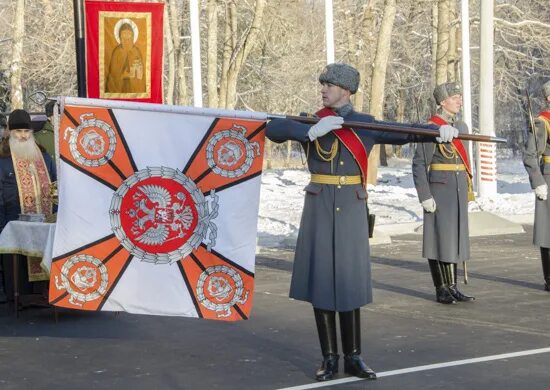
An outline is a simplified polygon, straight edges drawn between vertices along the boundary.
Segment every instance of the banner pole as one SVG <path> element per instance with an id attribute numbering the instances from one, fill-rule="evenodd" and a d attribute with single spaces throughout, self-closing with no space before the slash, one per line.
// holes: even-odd
<path id="1" fill-rule="evenodd" d="M 84 30 L 84 13 L 83 0 L 73 0 L 74 21 L 75 29 L 75 43 L 77 79 L 78 97 L 87 97 L 86 88 L 86 66 L 85 53 Z"/>

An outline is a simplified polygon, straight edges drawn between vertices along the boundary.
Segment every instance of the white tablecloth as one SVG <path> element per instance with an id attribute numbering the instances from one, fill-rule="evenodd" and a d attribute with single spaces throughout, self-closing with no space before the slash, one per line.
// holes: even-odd
<path id="1" fill-rule="evenodd" d="M 55 233 L 55 223 L 31 222 L 27 222 L 15 220 L 8 222 L 0 234 L 0 253 L 7 254 L 19 254 L 27 256 L 42 257 L 41 267 L 49 273 L 51 265 L 52 259 L 53 242 Z"/>

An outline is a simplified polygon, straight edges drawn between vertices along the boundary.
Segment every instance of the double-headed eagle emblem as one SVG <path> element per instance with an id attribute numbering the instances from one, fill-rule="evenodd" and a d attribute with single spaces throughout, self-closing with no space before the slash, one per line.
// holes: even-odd
<path id="1" fill-rule="evenodd" d="M 149 245 L 160 245 L 164 243 L 168 240 L 169 232 L 174 232 L 177 238 L 182 238 L 191 227 L 193 220 L 193 214 L 190 206 L 184 204 L 186 197 L 182 191 L 176 194 L 176 201 L 172 203 L 172 197 L 168 190 L 158 185 L 144 185 L 139 187 L 139 192 L 134 195 L 136 209 L 128 210 L 128 215 L 135 219 L 131 230 L 137 241 Z M 154 204 L 150 208 L 148 204 Z"/>

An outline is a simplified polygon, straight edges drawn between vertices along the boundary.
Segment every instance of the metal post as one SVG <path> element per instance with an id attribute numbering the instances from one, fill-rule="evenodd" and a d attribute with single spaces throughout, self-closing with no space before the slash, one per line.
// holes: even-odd
<path id="1" fill-rule="evenodd" d="M 77 77 L 78 97 L 87 97 L 86 82 L 86 67 L 85 52 L 84 29 L 84 13 L 83 0 L 73 0 L 74 21 L 75 27 L 75 43 L 76 57 Z"/>

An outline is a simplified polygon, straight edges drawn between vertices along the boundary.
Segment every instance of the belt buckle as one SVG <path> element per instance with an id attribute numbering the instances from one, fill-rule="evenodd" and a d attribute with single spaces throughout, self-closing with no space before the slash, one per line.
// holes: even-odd
<path id="1" fill-rule="evenodd" d="M 345 185 L 347 180 L 346 176 L 340 176 L 339 179 L 339 184 L 341 185 Z"/>

